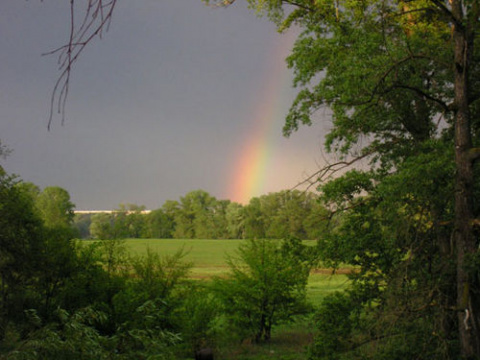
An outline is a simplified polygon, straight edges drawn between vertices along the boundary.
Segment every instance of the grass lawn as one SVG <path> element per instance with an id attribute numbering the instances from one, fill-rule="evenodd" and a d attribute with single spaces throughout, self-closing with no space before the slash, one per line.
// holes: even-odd
<path id="1" fill-rule="evenodd" d="M 193 264 L 190 277 L 199 279 L 224 274 L 228 269 L 226 261 L 227 254 L 233 254 L 243 240 L 221 240 L 199 239 L 127 239 L 126 244 L 127 248 L 132 255 L 140 255 L 145 254 L 148 249 L 162 255 L 172 255 L 182 248 L 186 252 L 185 261 Z"/>
<path id="2" fill-rule="evenodd" d="M 220 276 L 228 272 L 227 255 L 235 255 L 235 251 L 243 240 L 222 240 L 200 239 L 128 239 L 124 242 L 130 254 L 135 255 L 143 255 L 149 249 L 162 255 L 171 255 L 183 248 L 186 253 L 185 261 L 193 263 L 190 276 L 194 279 L 206 279 L 216 275 Z M 346 275 L 340 273 L 333 275 L 330 270 L 323 269 L 313 270 L 309 279 L 308 288 L 308 298 L 313 304 L 317 304 L 327 295 L 332 292 L 342 290 L 347 284 L 347 280 Z M 306 241 L 306 245 L 314 245 L 316 241 Z"/>
<path id="3" fill-rule="evenodd" d="M 348 284 L 348 277 L 344 274 L 332 274 L 331 271 L 325 270 L 314 270 L 310 275 L 307 287 L 307 297 L 310 302 L 315 305 L 320 303 L 324 297 L 333 292 L 337 291 L 341 291 L 345 289 Z"/>
<path id="4" fill-rule="evenodd" d="M 207 279 L 213 276 L 220 276 L 228 272 L 227 255 L 235 255 L 235 251 L 243 240 L 223 240 L 201 239 L 126 239 L 125 243 L 128 253 L 134 256 L 146 254 L 148 248 L 162 256 L 171 255 L 182 249 L 186 252 L 185 261 L 193 264 L 190 274 L 191 279 Z M 340 291 L 345 288 L 348 282 L 345 272 L 341 271 L 333 275 L 329 269 L 317 269 L 311 272 L 307 289 L 307 295 L 309 300 L 314 304 L 320 303 L 323 297 L 334 291 Z M 316 241 L 304 241 L 308 245 L 314 246 Z"/>

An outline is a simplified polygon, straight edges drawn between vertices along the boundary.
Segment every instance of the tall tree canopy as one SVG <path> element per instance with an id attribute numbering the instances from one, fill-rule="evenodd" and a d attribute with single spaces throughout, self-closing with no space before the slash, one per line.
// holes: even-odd
<path id="1" fill-rule="evenodd" d="M 74 215 L 73 209 L 75 205 L 71 202 L 69 193 L 63 188 L 55 186 L 49 186 L 39 193 L 36 199 L 36 204 L 44 222 L 47 227 L 68 227 L 72 224 Z"/>
<path id="2" fill-rule="evenodd" d="M 328 253 L 360 264 L 363 271 L 376 270 L 391 288 L 398 279 L 398 267 L 412 268 L 421 265 L 415 281 L 418 295 L 418 280 L 426 265 L 435 263 L 436 270 L 429 269 L 431 278 L 446 276 L 448 264 L 455 263 L 455 280 L 450 279 L 446 290 L 441 290 L 444 285 L 425 284 L 430 290 L 423 300 L 428 308 L 438 303 L 452 318 L 444 323 L 444 340 L 451 336 L 449 329 L 456 328 L 461 356 L 468 358 L 480 356 L 479 292 L 477 254 L 478 243 L 474 228 L 478 214 L 475 164 L 478 157 L 478 61 L 479 53 L 477 49 L 480 6 L 477 1 L 451 0 L 366 1 L 294 0 L 247 0 L 251 7 L 268 16 L 283 30 L 296 25 L 302 30 L 287 61 L 295 73 L 295 85 L 300 89 L 287 117 L 284 131 L 287 136 L 302 124 L 310 125 L 316 111 L 325 106 L 332 110 L 333 127 L 326 138 L 326 148 L 340 155 L 340 161 L 321 170 L 317 175 L 323 180 L 363 159 L 361 170 L 350 171 L 330 182 L 324 181 L 321 188 L 325 199 L 334 205 L 334 211 L 348 210 L 342 231 L 330 242 L 364 239 L 363 245 L 356 247 L 357 254 L 347 251 L 343 255 Z M 206 2 L 215 5 L 231 5 L 235 0 Z M 377 293 L 386 306 L 387 300 L 383 286 Z M 446 296 L 447 292 L 455 294 L 453 299 Z"/>

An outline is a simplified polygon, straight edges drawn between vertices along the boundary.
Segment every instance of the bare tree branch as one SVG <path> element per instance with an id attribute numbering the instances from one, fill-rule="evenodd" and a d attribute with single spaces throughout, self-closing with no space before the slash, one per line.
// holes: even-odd
<path id="1" fill-rule="evenodd" d="M 306 191 L 308 191 L 312 186 L 317 185 L 323 181 L 334 176 L 337 173 L 368 157 L 373 154 L 377 150 L 372 150 L 358 156 L 348 161 L 344 160 L 329 164 L 318 170 L 309 176 L 304 180 L 300 182 L 291 189 L 292 190 L 296 189 L 307 184 L 308 184 Z"/>
<path id="2" fill-rule="evenodd" d="M 68 43 L 42 55 L 49 55 L 58 54 L 58 62 L 60 73 L 51 95 L 50 106 L 50 111 L 48 123 L 48 129 L 50 129 L 55 111 L 62 115 L 62 125 L 65 120 L 65 110 L 69 91 L 72 68 L 85 48 L 93 39 L 97 37 L 101 38 L 104 31 L 108 31 L 109 27 L 117 0 L 88 0 L 87 7 L 83 18 L 77 27 L 75 20 L 76 7 L 75 0 L 70 0 L 70 29 Z"/>

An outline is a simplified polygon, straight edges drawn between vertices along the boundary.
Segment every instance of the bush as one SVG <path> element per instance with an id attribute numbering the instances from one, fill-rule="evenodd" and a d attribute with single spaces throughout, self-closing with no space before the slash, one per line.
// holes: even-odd
<path id="1" fill-rule="evenodd" d="M 279 323 L 291 321 L 295 315 L 304 314 L 308 309 L 306 302 L 306 286 L 310 269 L 310 262 L 299 256 L 298 246 L 304 246 L 297 242 L 295 246 L 280 246 L 279 241 L 265 240 L 250 240 L 241 244 L 235 257 L 230 257 L 228 261 L 230 268 L 230 272 L 227 279 L 215 279 L 214 286 L 215 291 L 222 304 L 224 312 L 238 331 L 240 336 L 246 338 L 253 338 L 255 342 L 268 341 L 271 337 L 272 327 Z M 295 245 L 294 241 L 290 245 Z"/>

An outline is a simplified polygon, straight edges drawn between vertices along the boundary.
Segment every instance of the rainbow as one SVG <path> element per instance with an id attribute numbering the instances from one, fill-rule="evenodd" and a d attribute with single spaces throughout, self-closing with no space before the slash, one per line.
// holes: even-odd
<path id="1" fill-rule="evenodd" d="M 252 124 L 249 131 L 241 141 L 236 157 L 228 185 L 227 196 L 230 200 L 244 204 L 248 203 L 251 198 L 262 195 L 266 192 L 266 181 L 276 142 L 281 135 L 281 129 L 285 115 L 285 98 L 291 86 L 291 77 L 286 65 L 285 59 L 293 42 L 293 36 L 289 35 L 282 35 L 272 50 L 269 59 L 270 69 L 264 79 L 258 102 L 254 107 L 253 115 L 249 120 Z"/>

